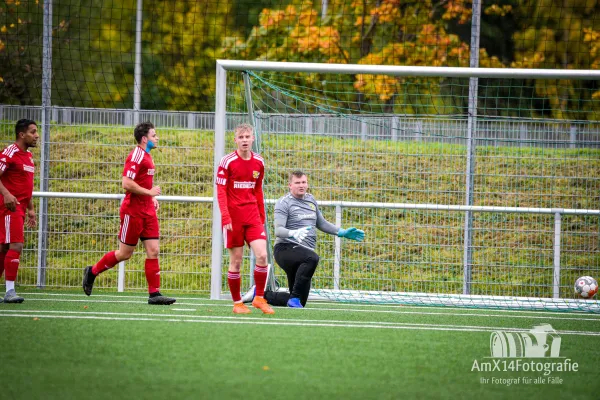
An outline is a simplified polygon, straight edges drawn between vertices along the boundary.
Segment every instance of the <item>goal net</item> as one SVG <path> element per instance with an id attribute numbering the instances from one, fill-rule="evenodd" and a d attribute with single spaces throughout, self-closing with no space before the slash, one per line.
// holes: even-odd
<path id="1" fill-rule="evenodd" d="M 257 149 L 266 160 L 265 195 L 267 202 L 267 227 L 273 244 L 272 216 L 275 200 L 287 193 L 289 172 L 302 169 L 308 176 L 309 186 L 327 220 L 341 227 L 356 226 L 367 233 L 361 244 L 319 232 L 317 250 L 321 260 L 312 281 L 311 297 L 338 301 L 600 312 L 598 300 L 583 299 L 574 292 L 574 283 L 580 275 L 600 279 L 600 199 L 600 74 L 593 71 L 532 71 L 528 74 L 486 70 L 407 68 L 398 67 L 346 66 L 344 71 L 307 66 L 307 71 L 285 69 L 285 63 L 227 63 L 217 75 L 216 158 L 233 148 L 232 131 L 241 121 L 255 124 Z M 269 281 L 272 289 L 286 290 L 287 278 L 271 259 L 275 279 Z M 218 266 L 224 273 L 227 257 L 223 257 Z"/>

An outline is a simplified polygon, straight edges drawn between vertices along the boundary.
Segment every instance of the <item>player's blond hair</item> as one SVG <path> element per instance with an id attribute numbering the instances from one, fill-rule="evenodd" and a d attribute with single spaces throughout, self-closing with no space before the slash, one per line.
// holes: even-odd
<path id="1" fill-rule="evenodd" d="M 247 123 L 242 123 L 235 128 L 235 136 L 236 136 L 240 133 L 245 132 L 249 132 L 253 134 L 254 133 L 254 129 L 253 126 Z"/>

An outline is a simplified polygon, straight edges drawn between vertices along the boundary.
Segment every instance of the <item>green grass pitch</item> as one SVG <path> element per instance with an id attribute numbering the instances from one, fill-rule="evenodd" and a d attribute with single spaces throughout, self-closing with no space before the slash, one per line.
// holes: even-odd
<path id="1" fill-rule="evenodd" d="M 532 399 L 599 399 L 600 382 L 598 378 L 600 315 L 594 314 L 421 307 L 312 302 L 304 310 L 277 308 L 274 316 L 262 315 L 258 309 L 247 316 L 233 316 L 230 301 L 216 301 L 190 295 L 179 295 L 177 303 L 169 307 L 148 306 L 144 293 L 121 294 L 108 291 L 97 291 L 89 298 L 76 291 L 42 291 L 22 288 L 19 293 L 27 299 L 20 305 L 0 304 L 0 347 L 2 374 L 0 399 L 260 399 L 287 397 L 295 399 Z M 528 330 L 538 324 L 551 324 L 561 338 L 560 359 L 520 359 L 525 362 L 578 363 L 577 371 L 544 372 L 503 369 L 499 371 L 478 371 L 473 369 L 474 361 L 491 363 L 490 336 L 494 331 Z"/>

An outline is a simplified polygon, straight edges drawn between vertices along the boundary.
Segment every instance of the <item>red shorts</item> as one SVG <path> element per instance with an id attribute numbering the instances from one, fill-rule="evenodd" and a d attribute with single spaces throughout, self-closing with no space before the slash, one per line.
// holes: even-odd
<path id="1" fill-rule="evenodd" d="M 24 243 L 24 226 L 27 204 L 17 204 L 15 212 L 10 211 L 4 206 L 0 207 L 0 243 L 8 244 L 9 243 Z"/>
<path id="2" fill-rule="evenodd" d="M 238 247 L 243 247 L 245 243 L 250 243 L 255 240 L 260 239 L 266 240 L 267 238 L 265 230 L 260 218 L 257 207 L 254 205 L 236 209 L 229 208 L 229 210 L 232 221 L 232 230 L 223 229 L 224 246 L 228 249 Z"/>
<path id="3" fill-rule="evenodd" d="M 119 240 L 126 245 L 136 246 L 139 240 L 159 239 L 159 225 L 157 216 L 130 216 L 129 214 L 121 213 L 120 216 L 121 222 L 119 236 Z"/>

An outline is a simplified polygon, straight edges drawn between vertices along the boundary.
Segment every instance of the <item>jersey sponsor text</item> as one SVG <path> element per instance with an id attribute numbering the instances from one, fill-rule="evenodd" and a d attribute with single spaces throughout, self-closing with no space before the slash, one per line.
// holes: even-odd
<path id="1" fill-rule="evenodd" d="M 255 182 L 243 182 L 234 181 L 233 184 L 234 189 L 254 189 L 256 184 Z"/>

